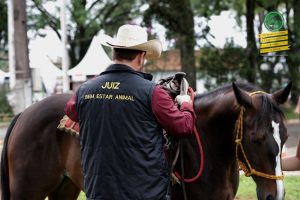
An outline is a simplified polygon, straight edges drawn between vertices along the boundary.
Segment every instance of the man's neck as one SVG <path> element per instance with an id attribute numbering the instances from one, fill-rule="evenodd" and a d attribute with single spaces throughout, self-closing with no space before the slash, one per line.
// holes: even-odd
<path id="1" fill-rule="evenodd" d="M 138 65 L 134 62 L 123 60 L 119 61 L 121 60 L 114 60 L 113 62 L 116 64 L 121 64 L 126 65 L 130 67 L 136 71 L 141 71 L 141 66 Z"/>

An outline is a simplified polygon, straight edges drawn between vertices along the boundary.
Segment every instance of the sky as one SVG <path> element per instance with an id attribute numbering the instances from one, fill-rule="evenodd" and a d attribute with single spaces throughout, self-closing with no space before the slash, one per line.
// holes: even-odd
<path id="1" fill-rule="evenodd" d="M 211 29 L 211 33 L 216 37 L 213 39 L 211 39 L 211 41 L 215 46 L 219 47 L 223 47 L 226 41 L 226 38 L 228 38 L 232 37 L 235 43 L 243 47 L 246 47 L 246 32 L 245 30 L 241 30 L 241 28 L 237 27 L 234 17 L 234 14 L 230 11 L 224 11 L 220 14 L 222 15 L 212 16 L 211 19 L 208 23 Z"/>
<path id="2" fill-rule="evenodd" d="M 246 33 L 238 27 L 236 25 L 232 11 L 223 11 L 220 15 L 216 16 L 212 16 L 210 21 L 208 21 L 208 25 L 209 25 L 211 29 L 210 33 L 215 37 L 209 37 L 209 41 L 217 47 L 222 48 L 228 38 L 233 38 L 234 42 L 242 47 L 246 47 Z M 29 38 L 29 50 L 39 49 L 43 49 L 46 55 L 54 61 L 58 59 L 62 54 L 62 45 L 60 41 L 54 32 L 50 30 L 45 30 L 46 36 L 45 38 L 40 37 L 34 38 L 36 39 Z M 163 51 L 167 50 L 169 45 L 165 38 L 165 29 L 160 25 L 155 25 L 154 28 L 157 32 L 159 38 L 163 44 Z M 203 41 L 197 42 L 201 47 L 205 42 Z"/>

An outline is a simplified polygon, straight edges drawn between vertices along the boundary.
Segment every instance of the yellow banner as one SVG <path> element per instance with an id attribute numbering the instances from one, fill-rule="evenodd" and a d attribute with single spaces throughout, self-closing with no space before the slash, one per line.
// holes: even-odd
<path id="1" fill-rule="evenodd" d="M 288 41 L 279 41 L 281 42 L 266 43 L 261 44 L 260 47 L 261 48 L 266 48 L 280 46 L 288 45 Z"/>
<path id="2" fill-rule="evenodd" d="M 288 40 L 288 36 L 280 36 L 278 37 L 264 38 L 261 39 L 260 42 L 263 43 L 273 42 L 285 40 Z"/>
<path id="3" fill-rule="evenodd" d="M 288 44 L 287 46 L 283 46 L 277 47 L 268 48 L 260 49 L 260 53 L 266 53 L 273 52 L 282 51 L 289 50 L 289 46 L 290 47 Z"/>
<path id="4" fill-rule="evenodd" d="M 287 35 L 288 34 L 288 30 L 284 30 L 284 31 L 271 32 L 259 34 L 259 38 L 273 37 L 274 36 Z"/>

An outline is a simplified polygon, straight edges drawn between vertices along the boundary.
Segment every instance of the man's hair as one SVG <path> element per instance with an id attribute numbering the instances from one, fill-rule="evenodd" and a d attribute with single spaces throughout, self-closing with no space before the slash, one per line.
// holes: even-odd
<path id="1" fill-rule="evenodd" d="M 125 49 L 119 48 L 113 48 L 113 56 L 112 54 L 113 60 L 126 60 L 131 61 L 139 54 L 143 52 L 144 51 L 138 50 Z"/>

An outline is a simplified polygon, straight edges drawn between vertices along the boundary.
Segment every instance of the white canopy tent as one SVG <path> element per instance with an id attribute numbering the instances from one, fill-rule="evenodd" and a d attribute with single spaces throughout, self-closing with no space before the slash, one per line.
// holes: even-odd
<path id="1" fill-rule="evenodd" d="M 31 69 L 31 73 L 33 82 L 33 91 L 38 93 L 38 91 L 42 91 L 46 88 L 47 96 L 51 95 L 57 91 L 58 87 L 62 87 L 63 71 L 51 62 L 51 60 L 56 60 L 62 53 L 62 47 L 61 42 L 55 33 L 51 31 L 46 31 L 46 37 L 41 37 L 39 36 L 35 38 L 30 40 L 29 47 L 29 65 Z"/>
<path id="2" fill-rule="evenodd" d="M 68 75 L 70 75 L 72 79 L 72 81 L 77 82 L 82 82 L 86 80 L 88 75 L 89 76 L 94 76 L 99 74 L 104 71 L 107 67 L 109 65 L 112 63 L 111 60 L 104 50 L 100 42 L 100 37 L 98 36 L 94 36 L 92 41 L 85 55 L 78 65 L 68 71 Z"/>
<path id="3" fill-rule="evenodd" d="M 54 93 L 57 88 L 56 88 L 61 82 L 63 76 L 63 72 L 51 62 L 49 58 L 42 52 L 37 51 L 39 50 L 32 50 L 29 55 L 30 63 L 30 68 L 34 71 L 33 75 L 34 75 L 33 79 L 35 83 L 34 84 L 38 87 L 40 87 L 36 85 L 43 83 L 46 89 L 48 94 L 49 95 Z M 38 83 L 41 79 L 42 83 Z"/>

